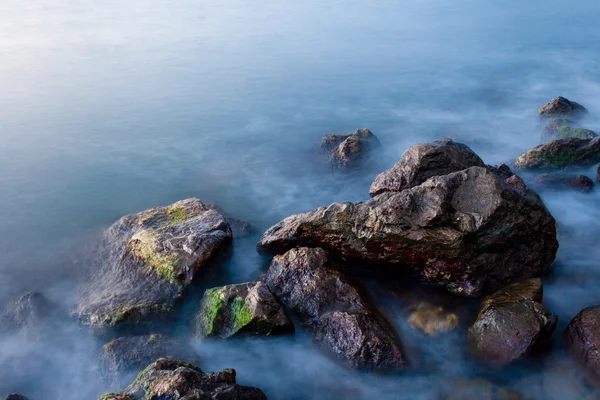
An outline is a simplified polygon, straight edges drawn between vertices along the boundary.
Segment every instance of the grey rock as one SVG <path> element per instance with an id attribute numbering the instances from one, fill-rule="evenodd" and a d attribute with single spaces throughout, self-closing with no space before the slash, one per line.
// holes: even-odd
<path id="1" fill-rule="evenodd" d="M 539 108 L 539 114 L 541 119 L 558 118 L 558 119 L 575 120 L 587 114 L 588 113 L 587 109 L 578 103 L 569 100 L 561 96 L 559 96 L 554 98 L 550 101 Z"/>
<path id="2" fill-rule="evenodd" d="M 335 135 L 329 134 L 324 136 L 319 144 L 321 151 L 328 155 L 328 160 L 331 165 L 338 167 L 346 167 L 358 164 L 362 160 L 374 149 L 380 146 L 380 143 L 376 136 L 369 130 L 365 128 L 361 128 L 356 130 L 352 135 Z"/>

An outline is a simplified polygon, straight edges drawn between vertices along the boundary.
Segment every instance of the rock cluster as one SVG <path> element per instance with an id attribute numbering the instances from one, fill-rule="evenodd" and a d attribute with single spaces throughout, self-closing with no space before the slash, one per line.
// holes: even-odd
<path id="1" fill-rule="evenodd" d="M 329 134 L 324 136 L 319 144 L 320 151 L 327 155 L 329 163 L 333 166 L 338 167 L 346 167 L 353 166 L 357 164 L 370 154 L 372 150 L 380 146 L 380 143 L 376 136 L 369 130 L 365 128 L 355 130 L 353 134 L 349 135 Z"/>

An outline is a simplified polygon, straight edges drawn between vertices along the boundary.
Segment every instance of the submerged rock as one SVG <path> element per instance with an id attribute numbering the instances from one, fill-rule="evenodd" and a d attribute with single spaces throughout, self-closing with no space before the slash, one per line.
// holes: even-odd
<path id="1" fill-rule="evenodd" d="M 18 394 L 11 394 L 7 396 L 2 398 L 1 400 L 28 400 L 26 397 Z"/>
<path id="2" fill-rule="evenodd" d="M 539 114 L 541 119 L 555 118 L 569 120 L 575 120 L 587 114 L 587 109 L 578 103 L 569 100 L 561 96 L 559 96 L 554 98 L 550 101 L 539 108 Z"/>
<path id="3" fill-rule="evenodd" d="M 531 279 L 524 282 L 516 284 L 500 290 L 484 299 L 476 320 L 469 330 L 469 338 L 476 356 L 483 361 L 498 366 L 502 366 L 522 357 L 529 352 L 548 344 L 556 326 L 557 317 L 549 313 L 541 303 L 542 299 L 542 284 L 540 279 Z"/>
<path id="4" fill-rule="evenodd" d="M 484 379 L 460 379 L 453 382 L 440 397 L 441 400 L 525 400 L 520 394 L 509 389 Z"/>
<path id="5" fill-rule="evenodd" d="M 590 374 L 594 377 L 596 381 L 600 380 L 600 305 L 585 308 L 572 319 L 566 330 L 567 347 L 575 359 L 583 365 Z"/>
<path id="6" fill-rule="evenodd" d="M 546 124 L 543 131 L 542 138 L 544 140 L 551 140 L 571 137 L 583 139 L 591 139 L 598 136 L 594 131 L 578 127 L 571 127 L 568 120 L 560 119 L 553 119 Z"/>
<path id="7" fill-rule="evenodd" d="M 215 337 L 223 339 L 241 335 L 260 336 L 276 335 L 294 332 L 294 326 L 283 308 L 264 283 L 260 282 L 250 282 L 236 285 L 230 285 L 218 288 L 213 288 L 206 291 L 202 300 L 200 308 L 196 315 L 195 323 L 196 336 L 200 338 Z"/>
<path id="8" fill-rule="evenodd" d="M 351 368 L 384 369 L 402 368 L 406 363 L 400 342 L 393 328 L 373 307 L 362 293 L 357 284 L 343 274 L 335 270 L 327 252 L 319 248 L 297 248 L 275 257 L 265 277 L 265 281 L 270 290 L 288 307 L 296 313 L 304 324 L 313 328 L 313 340 L 321 348 Z"/>
<path id="9" fill-rule="evenodd" d="M 232 232 L 224 216 L 218 212 L 209 208 L 198 199 L 191 198 L 163 207 L 158 207 L 123 217 L 105 232 L 99 252 L 86 280 L 80 286 L 74 313 L 83 327 L 100 334 L 106 334 L 116 328 L 149 325 L 170 315 L 177 300 L 181 298 L 184 289 L 208 263 L 214 254 L 231 244 Z"/>
<path id="10" fill-rule="evenodd" d="M 369 130 L 365 128 L 361 128 L 356 130 L 352 135 L 337 135 L 327 134 L 321 140 L 319 146 L 323 152 L 329 155 L 329 163 L 335 166 L 344 167 L 355 164 L 368 155 L 371 150 L 381 145 L 376 136 Z"/>
<path id="11" fill-rule="evenodd" d="M 371 186 L 369 192 L 371 196 L 387 192 L 399 192 L 420 185 L 431 177 L 445 175 L 475 166 L 484 167 L 484 162 L 466 145 L 455 142 L 450 139 L 443 139 L 414 145 L 407 149 L 393 167 L 377 176 Z"/>
<path id="12" fill-rule="evenodd" d="M 171 338 L 167 336 L 159 334 L 154 334 L 145 336 L 123 337 L 114 340 L 103 346 L 98 359 L 101 374 L 103 379 L 109 384 L 111 388 L 122 388 L 125 379 L 128 379 L 128 374 L 132 372 L 138 372 L 158 358 L 166 358 L 181 359 L 189 361 L 196 361 L 198 357 L 193 350 L 180 340 Z"/>
<path id="13" fill-rule="evenodd" d="M 156 400 L 160 399 L 181 400 L 228 399 L 265 400 L 266 396 L 260 389 L 236 384 L 236 371 L 232 369 L 226 369 L 220 372 L 203 373 L 201 369 L 191 364 L 164 358 L 160 358 L 150 365 L 139 374 L 135 381 L 124 390 L 123 395 L 131 396 L 134 400 Z"/>
<path id="14" fill-rule="evenodd" d="M 593 180 L 584 175 L 564 175 L 545 173 L 537 176 L 535 182 L 537 187 L 541 189 L 545 188 L 557 190 L 569 190 L 569 189 L 587 192 L 593 190 L 594 186 Z"/>
<path id="15" fill-rule="evenodd" d="M 418 304 L 415 310 L 409 317 L 408 322 L 412 327 L 420 330 L 427 335 L 433 336 L 452 331 L 458 326 L 459 318 L 457 314 L 445 311 L 443 307 L 423 302 Z"/>
<path id="16" fill-rule="evenodd" d="M 482 167 L 471 167 L 464 170 L 446 175 L 433 177 L 419 185 L 399 192 L 383 193 L 366 202 L 338 203 L 309 212 L 288 217 L 265 232 L 258 245 L 260 249 L 281 253 L 298 246 L 321 247 L 346 257 L 367 262 L 386 265 L 390 268 L 409 268 L 423 280 L 444 285 L 452 292 L 470 295 L 497 289 L 511 283 L 540 275 L 553 261 L 558 247 L 554 220 L 539 198 L 514 188 L 489 169 Z"/>
<path id="17" fill-rule="evenodd" d="M 558 169 L 588 167 L 600 162 L 600 138 L 586 139 L 568 138 L 554 140 L 538 146 L 520 155 L 515 161 L 515 166 L 520 169 Z"/>
<path id="18" fill-rule="evenodd" d="M 62 312 L 58 306 L 49 300 L 41 292 L 30 292 L 23 295 L 11 302 L 0 316 L 0 332 L 3 334 L 16 334 L 28 341 L 37 341 L 45 337 L 55 334 L 54 330 L 69 321 L 67 315 Z"/>

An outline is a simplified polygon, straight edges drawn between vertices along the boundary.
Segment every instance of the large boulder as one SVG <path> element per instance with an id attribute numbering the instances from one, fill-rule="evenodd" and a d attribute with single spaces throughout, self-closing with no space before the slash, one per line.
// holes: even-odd
<path id="1" fill-rule="evenodd" d="M 600 163 L 600 138 L 586 139 L 570 138 L 558 139 L 538 146 L 521 154 L 515 161 L 515 167 L 526 170 L 539 169 L 554 169 L 577 168 L 588 167 Z"/>
<path id="2" fill-rule="evenodd" d="M 541 303 L 542 299 L 542 284 L 540 279 L 532 279 L 516 284 L 500 290 L 484 299 L 475 323 L 469 328 L 469 338 L 473 351 L 477 358 L 487 363 L 498 366 L 502 366 L 522 357 L 529 352 L 547 345 L 556 327 L 557 317 L 549 313 Z"/>
<path id="3" fill-rule="evenodd" d="M 157 359 L 163 357 L 177 359 L 182 359 L 191 362 L 195 362 L 198 358 L 195 352 L 181 340 L 172 338 L 161 334 L 150 334 L 152 335 L 125 337 L 118 338 L 106 344 L 101 350 L 98 359 L 99 369 L 102 377 L 109 385 L 112 389 L 119 389 L 123 387 L 132 372 L 136 373 Z"/>
<path id="4" fill-rule="evenodd" d="M 95 260 L 86 279 L 80 286 L 74 312 L 83 327 L 99 334 L 107 334 L 116 328 L 130 328 L 142 325 L 147 326 L 170 315 L 177 300 L 181 298 L 185 289 L 218 251 L 224 249 L 231 243 L 232 233 L 225 217 L 217 211 L 209 208 L 198 199 L 191 198 L 163 207 L 158 207 L 123 217 L 106 231 Z"/>
<path id="5" fill-rule="evenodd" d="M 375 148 L 380 146 L 380 143 L 376 136 L 369 130 L 365 128 L 361 128 L 356 130 L 352 135 L 340 135 L 328 134 L 324 136 L 319 144 L 321 151 L 328 155 L 329 164 L 339 167 L 344 167 L 356 164 L 363 159 Z"/>
<path id="6" fill-rule="evenodd" d="M 558 246 L 554 219 L 537 196 L 518 190 L 493 171 L 484 167 L 471 167 L 464 170 L 431 178 L 419 185 L 402 191 L 383 193 L 366 202 L 348 203 L 337 203 L 305 213 L 291 216 L 265 231 L 258 245 L 259 249 L 281 253 L 298 246 L 321 247 L 352 259 L 393 268 L 408 267 L 424 281 L 439 283 L 447 287 L 450 291 L 469 295 L 492 291 L 511 283 L 539 275 L 553 262 Z"/>
<path id="7" fill-rule="evenodd" d="M 209 289 L 205 293 L 195 319 L 195 326 L 196 336 L 200 338 L 214 337 L 223 339 L 240 336 L 265 336 L 282 334 L 294 332 L 294 326 L 282 306 L 263 282 L 251 282 Z"/>
<path id="8" fill-rule="evenodd" d="M 26 341 L 37 341 L 55 334 L 55 330 L 61 327 L 68 321 L 68 317 L 56 304 L 49 300 L 41 292 L 29 292 L 10 302 L 0 316 L 0 332 L 3 334 L 16 334 Z"/>
<path id="9" fill-rule="evenodd" d="M 305 325 L 312 327 L 314 342 L 335 358 L 352 368 L 359 368 L 383 370 L 403 367 L 406 363 L 400 342 L 392 326 L 371 305 L 357 284 L 348 277 L 335 269 L 335 265 L 325 250 L 318 248 L 297 248 L 275 257 L 264 279 L 268 287 L 286 306 L 294 311 Z"/>
<path id="10" fill-rule="evenodd" d="M 594 189 L 594 181 L 585 175 L 566 175 L 551 173 L 544 173 L 536 176 L 535 183 L 536 188 L 541 189 L 564 190 L 572 190 L 588 192 Z"/>
<path id="11" fill-rule="evenodd" d="M 587 109 L 578 103 L 569 100 L 561 96 L 559 96 L 554 98 L 550 101 L 539 108 L 539 114 L 541 119 L 552 119 L 575 120 L 587 114 Z"/>
<path id="12" fill-rule="evenodd" d="M 467 146 L 449 139 L 443 139 L 425 143 L 417 144 L 408 148 L 392 168 L 378 175 L 372 184 L 369 191 L 371 196 L 386 192 L 397 192 L 417 186 L 434 176 L 446 175 L 455 172 L 474 166 L 485 167 L 484 162 Z"/>
<path id="13" fill-rule="evenodd" d="M 573 318 L 566 330 L 567 347 L 576 360 L 581 363 L 596 381 L 600 381 L 600 305 L 595 305 L 584 309 Z"/>
<path id="14" fill-rule="evenodd" d="M 258 388 L 236 385 L 236 371 L 232 369 L 226 369 L 220 372 L 208 373 L 203 373 L 201 369 L 191 364 L 181 361 L 177 361 L 165 358 L 161 358 L 150 365 L 139 374 L 135 381 L 123 391 L 123 395 L 129 396 L 136 400 L 156 400 L 160 399 L 179 400 L 196 400 L 213 399 L 266 400 L 264 393 Z"/>

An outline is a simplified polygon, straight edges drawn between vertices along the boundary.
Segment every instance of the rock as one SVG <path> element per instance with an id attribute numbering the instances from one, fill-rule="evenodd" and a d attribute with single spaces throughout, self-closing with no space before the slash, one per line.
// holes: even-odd
<path id="1" fill-rule="evenodd" d="M 597 382 L 600 378 L 600 305 L 585 308 L 572 319 L 566 330 L 565 334 L 569 351 L 577 361 L 581 363 Z"/>
<path id="2" fill-rule="evenodd" d="M 5 397 L 1 399 L 3 400 L 28 400 L 26 397 L 18 394 L 11 394 Z"/>
<path id="3" fill-rule="evenodd" d="M 181 341 L 161 334 L 152 334 L 152 335 L 128 337 L 121 337 L 110 342 L 103 347 L 100 353 L 98 362 L 102 378 L 109 384 L 111 388 L 121 388 L 125 382 L 122 381 L 128 378 L 128 374 L 132 372 L 138 372 L 158 358 L 165 357 L 190 361 L 196 361 L 198 357 L 193 350 Z"/>
<path id="4" fill-rule="evenodd" d="M 569 126 L 568 120 L 560 119 L 552 119 L 545 125 L 542 136 L 542 140 L 551 140 L 571 137 L 583 139 L 591 139 L 598 136 L 594 131 L 582 128 Z"/>
<path id="5" fill-rule="evenodd" d="M 584 175 L 564 175 L 545 173 L 537 176 L 535 181 L 536 185 L 539 189 L 548 188 L 546 189 L 563 190 L 573 189 L 575 190 L 588 192 L 594 189 L 594 183 L 591 179 Z"/>
<path id="6" fill-rule="evenodd" d="M 443 285 L 452 292 L 470 295 L 492 291 L 512 283 L 540 275 L 554 260 L 558 245 L 554 219 L 537 196 L 529 196 L 507 184 L 493 172 L 484 167 L 471 167 L 465 170 L 431 178 L 418 186 L 398 192 L 383 193 L 366 202 L 338 203 L 309 212 L 290 216 L 266 231 L 258 244 L 259 250 L 281 253 L 298 246 L 320 247 L 352 259 L 394 269 L 407 267 L 423 280 Z"/>
<path id="7" fill-rule="evenodd" d="M 433 336 L 452 331 L 458 326 L 459 318 L 457 314 L 446 312 L 443 307 L 433 305 L 428 303 L 423 302 L 418 304 L 415 310 L 409 317 L 408 322 L 413 328 L 418 329 L 425 333 L 427 335 Z"/>
<path id="8" fill-rule="evenodd" d="M 123 217 L 106 231 L 95 261 L 87 278 L 80 286 L 74 313 L 83 327 L 99 334 L 109 334 L 117 328 L 151 328 L 154 323 L 170 316 L 176 301 L 182 297 L 184 290 L 217 252 L 228 247 L 232 238 L 232 232 L 223 215 L 209 208 L 198 199 L 191 198 L 163 207 L 158 207 Z"/>
<path id="9" fill-rule="evenodd" d="M 539 114 L 541 119 L 546 119 L 553 118 L 551 119 L 575 120 L 587 114 L 587 109 L 578 103 L 570 101 L 563 97 L 559 96 L 554 98 L 550 101 L 539 108 Z"/>
<path id="10" fill-rule="evenodd" d="M 413 145 L 403 153 L 401 157 L 392 168 L 378 175 L 370 187 L 369 194 L 373 196 L 386 192 L 397 192 L 417 186 L 432 177 L 445 175 L 475 166 L 484 167 L 484 162 L 466 145 L 455 142 L 450 139 L 444 139 L 431 142 Z"/>
<path id="11" fill-rule="evenodd" d="M 266 396 L 259 388 L 236 385 L 236 371 L 232 369 L 226 369 L 220 372 L 204 373 L 197 367 L 188 363 L 161 358 L 150 365 L 138 375 L 135 381 L 124 390 L 123 394 L 138 400 L 156 400 L 160 399 L 181 400 L 226 399 L 265 400 Z"/>
<path id="12" fill-rule="evenodd" d="M 475 323 L 469 328 L 469 338 L 476 356 L 482 361 L 497 366 L 503 366 L 522 357 L 533 350 L 539 349 L 548 343 L 556 327 L 557 317 L 549 313 L 541 303 L 542 297 L 542 284 L 540 279 L 532 279 L 519 283 L 500 290 L 484 299 Z"/>
<path id="13" fill-rule="evenodd" d="M 224 216 L 232 231 L 234 238 L 240 238 L 245 237 L 259 231 L 251 224 L 245 221 L 240 220 L 229 216 L 222 207 L 212 204 L 208 204 L 207 207 L 216 211 Z"/>
<path id="14" fill-rule="evenodd" d="M 406 364 L 401 344 L 393 328 L 374 308 L 368 301 L 355 282 L 335 269 L 327 252 L 319 248 L 297 248 L 275 257 L 264 279 L 269 288 L 286 306 L 294 311 L 303 323 L 313 329 L 313 340 L 317 345 L 349 367 L 381 370 L 400 368 Z"/>
<path id="15" fill-rule="evenodd" d="M 41 292 L 29 292 L 13 301 L 8 305 L 0 316 L 0 331 L 4 334 L 17 334 L 24 339 L 28 341 L 37 341 L 54 334 L 54 329 L 59 327 L 67 321 L 67 315 L 62 313 L 58 306 L 49 300 Z"/>
<path id="16" fill-rule="evenodd" d="M 511 390 L 484 379 L 459 379 L 451 383 L 446 391 L 440 397 L 440 399 L 447 400 L 520 400 L 525 399 L 521 395 Z"/>
<path id="17" fill-rule="evenodd" d="M 212 337 L 225 339 L 231 337 L 244 335 L 257 336 L 265 336 L 282 334 L 294 332 L 294 327 L 283 308 L 264 283 L 260 282 L 251 282 L 233 285 L 210 289 L 205 292 L 200 308 L 195 318 L 196 336 L 200 338 Z"/>
<path id="18" fill-rule="evenodd" d="M 134 398 L 129 396 L 116 393 L 107 393 L 105 394 L 100 396 L 97 400 L 135 400 Z"/>
<path id="19" fill-rule="evenodd" d="M 371 152 L 375 148 L 380 146 L 380 143 L 376 136 L 369 130 L 365 128 L 361 128 L 356 130 L 352 135 L 335 135 L 329 134 L 324 136 L 320 142 L 319 146 L 323 152 L 329 155 L 329 164 L 339 167 L 345 167 L 356 164 Z"/>
<path id="20" fill-rule="evenodd" d="M 567 138 L 554 140 L 538 146 L 520 155 L 515 161 L 515 167 L 522 169 L 561 169 L 570 168 L 589 167 L 600 162 L 600 138 L 589 139 Z"/>

